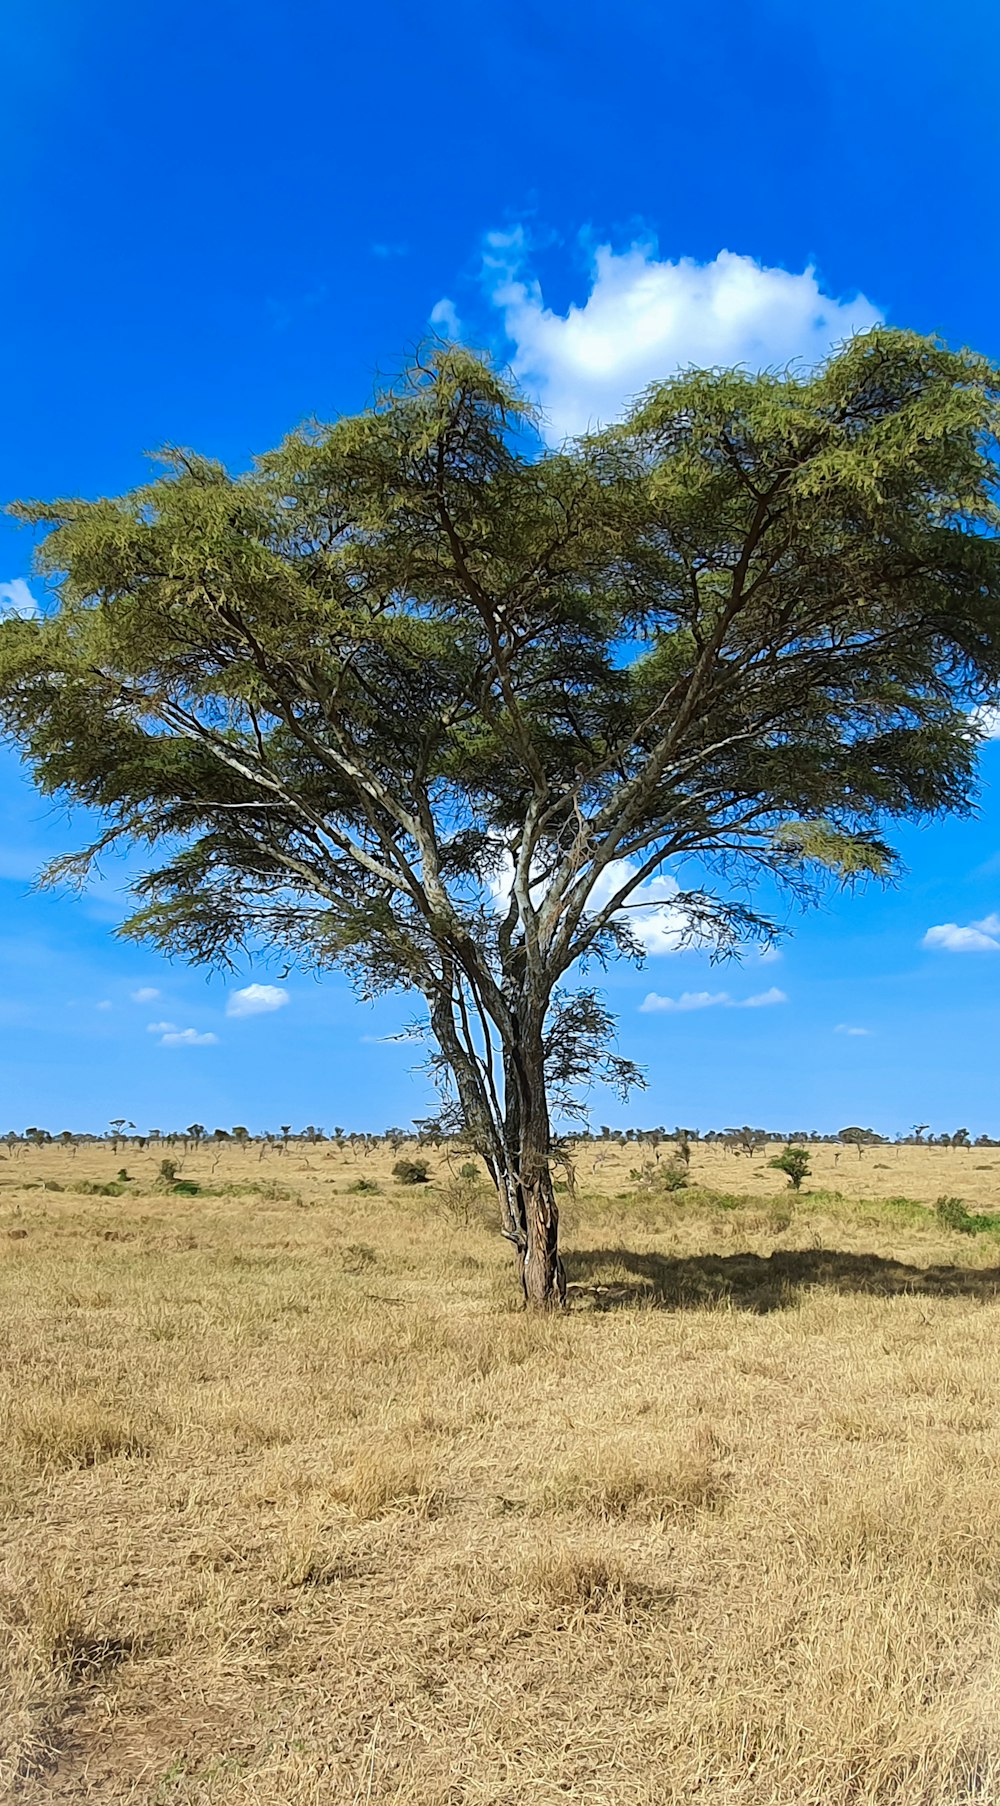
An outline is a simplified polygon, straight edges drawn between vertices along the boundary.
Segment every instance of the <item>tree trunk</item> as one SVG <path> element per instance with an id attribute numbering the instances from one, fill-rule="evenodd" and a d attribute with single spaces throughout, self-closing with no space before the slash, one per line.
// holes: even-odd
<path id="1" fill-rule="evenodd" d="M 523 1236 L 521 1278 L 528 1309 L 552 1309 L 565 1303 L 566 1280 L 558 1245 L 559 1213 L 553 1184 L 550 1160 L 550 1130 L 541 1029 L 528 1040 L 528 1046 L 519 1048 L 516 1063 L 518 1075 L 516 1106 L 517 1183 Z"/>
<path id="2" fill-rule="evenodd" d="M 527 1242 L 522 1264 L 522 1284 L 529 1309 L 551 1309 L 564 1304 L 566 1297 L 566 1278 L 558 1247 L 559 1215 L 547 1153 L 527 1170 L 522 1166 L 521 1183 Z"/>

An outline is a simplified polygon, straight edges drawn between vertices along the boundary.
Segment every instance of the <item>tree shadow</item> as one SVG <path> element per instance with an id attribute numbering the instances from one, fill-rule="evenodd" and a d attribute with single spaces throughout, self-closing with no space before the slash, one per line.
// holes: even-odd
<path id="1" fill-rule="evenodd" d="M 972 1269 L 948 1266 L 918 1267 L 880 1256 L 819 1249 L 776 1251 L 767 1257 L 751 1253 L 709 1254 L 677 1258 L 616 1248 L 574 1250 L 565 1256 L 570 1299 L 599 1311 L 645 1304 L 664 1309 L 700 1308 L 720 1301 L 749 1312 L 763 1313 L 792 1306 L 802 1290 L 822 1286 L 841 1292 L 877 1295 L 961 1296 L 988 1303 L 1000 1295 L 1000 1268 Z M 624 1280 L 599 1279 L 609 1268 L 625 1272 Z"/>

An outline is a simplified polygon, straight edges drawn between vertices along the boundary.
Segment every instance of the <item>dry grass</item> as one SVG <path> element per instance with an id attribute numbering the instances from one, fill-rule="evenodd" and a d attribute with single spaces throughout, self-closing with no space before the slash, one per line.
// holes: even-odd
<path id="1" fill-rule="evenodd" d="M 137 1180 L 118 1195 L 42 1188 L 114 1180 L 121 1156 L 47 1151 L 0 1164 L 0 1794 L 29 1806 L 86 1801 L 151 1806 L 550 1806 L 570 1800 L 612 1806 L 943 1806 L 1000 1801 L 1000 1511 L 1000 1376 L 995 1351 L 1000 1242 L 952 1234 L 928 1212 L 873 1201 L 890 1166 L 884 1197 L 960 1195 L 974 1208 L 1000 1207 L 1000 1158 L 974 1151 L 843 1154 L 834 1196 L 778 1197 L 763 1162 L 695 1152 L 694 1176 L 747 1199 L 621 1197 L 638 1154 L 580 1160 L 581 1200 L 569 1209 L 572 1312 L 547 1321 L 518 1314 L 504 1245 L 454 1197 L 448 1173 L 414 1191 L 393 1186 L 385 1159 L 325 1154 L 189 1156 L 181 1173 L 217 1195 L 157 1194 L 154 1159 L 128 1160 Z M 845 1195 L 859 1169 L 866 1196 Z M 381 1192 L 350 1192 L 363 1175 Z"/>

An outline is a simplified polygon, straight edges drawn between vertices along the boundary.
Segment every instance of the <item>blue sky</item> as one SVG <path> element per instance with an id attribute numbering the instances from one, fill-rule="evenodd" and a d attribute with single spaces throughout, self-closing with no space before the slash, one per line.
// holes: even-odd
<path id="1" fill-rule="evenodd" d="M 877 316 L 1000 356 L 1000 239 L 991 226 L 999 132 L 994 90 L 1000 16 L 987 0 L 968 0 L 944 14 L 920 0 L 874 0 L 866 10 L 820 0 L 746 0 L 700 10 L 662 2 L 416 6 L 227 3 L 137 7 L 119 0 L 9 0 L 0 19 L 5 118 L 2 497 L 113 492 L 142 478 L 144 451 L 177 441 L 241 465 L 305 416 L 356 409 L 435 320 L 505 353 L 546 407 L 553 436 L 606 415 L 646 380 L 689 360 L 769 362 L 815 354 Z M 1000 1134 L 1000 1091 L 993 1065 L 1000 954 L 1000 741 L 985 746 L 979 817 L 907 830 L 899 839 L 908 870 L 899 888 L 831 899 L 826 910 L 798 921 L 779 961 L 713 969 L 699 954 L 662 952 L 607 979 L 625 1050 L 646 1064 L 651 1086 L 630 1110 L 595 1097 L 594 1121 L 833 1128 L 859 1120 L 893 1134 L 917 1121 Z M 182 1123 L 380 1127 L 424 1114 L 430 1100 L 409 1048 L 380 1040 L 413 1012 L 405 1000 L 362 1009 L 340 979 L 246 970 L 223 982 L 115 941 L 123 871 L 113 868 L 81 897 L 32 892 L 38 864 L 75 841 L 71 823 L 27 788 L 12 754 L 0 759 L 0 1127 L 101 1128 L 121 1114 L 148 1128 Z M 0 602 L 24 604 L 31 536 L 0 523 Z"/>

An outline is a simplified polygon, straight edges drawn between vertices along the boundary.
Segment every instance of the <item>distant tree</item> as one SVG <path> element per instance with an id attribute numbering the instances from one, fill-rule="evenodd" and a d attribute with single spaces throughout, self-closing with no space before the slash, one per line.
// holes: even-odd
<path id="1" fill-rule="evenodd" d="M 808 1176 L 811 1170 L 809 1154 L 804 1147 L 788 1145 L 779 1156 L 772 1158 L 768 1163 L 770 1168 L 785 1173 L 788 1177 L 791 1188 L 798 1191 L 804 1178 Z"/>
<path id="2" fill-rule="evenodd" d="M 242 1148 L 246 1146 L 250 1138 L 249 1131 L 245 1126 L 240 1125 L 233 1127 L 231 1133 L 232 1139 Z"/>
<path id="3" fill-rule="evenodd" d="M 881 824 L 969 806 L 977 757 L 969 706 L 993 696 L 1000 677 L 1000 565 L 994 459 L 1000 377 L 987 361 L 906 332 L 882 329 L 855 340 L 815 373 L 685 372 L 649 389 L 619 425 L 550 452 L 540 446 L 528 406 L 504 377 L 459 346 L 435 346 L 367 413 L 295 433 L 242 477 L 189 453 L 172 453 L 163 474 L 125 498 L 24 504 L 14 512 L 47 534 L 39 559 L 60 588 L 44 616 L 0 625 L 0 720 L 42 787 L 104 814 L 98 840 L 53 873 L 81 875 L 111 845 L 163 848 L 125 933 L 197 962 L 224 963 L 250 938 L 320 967 L 343 965 L 366 997 L 401 987 L 423 995 L 445 1130 L 467 1129 L 494 1180 L 529 1302 L 547 1306 L 564 1291 L 551 1163 L 553 1116 L 568 1116 L 595 1077 L 626 1091 L 642 1074 L 613 1044 L 613 1020 L 594 987 L 573 981 L 587 960 L 642 953 L 629 919 L 665 868 L 692 872 L 692 888 L 668 897 L 683 936 L 720 954 L 775 935 L 775 923 L 744 900 L 758 877 L 808 902 L 830 873 L 847 880 L 894 869 Z"/>
<path id="4" fill-rule="evenodd" d="M 848 1145 L 854 1145 L 857 1149 L 859 1160 L 863 1147 L 877 1144 L 881 1142 L 882 1138 L 874 1129 L 855 1126 L 850 1126 L 839 1131 L 839 1140 Z"/>
<path id="5" fill-rule="evenodd" d="M 205 1138 L 206 1132 L 205 1126 L 200 1123 L 194 1123 L 189 1125 L 185 1132 L 187 1138 L 194 1142 L 196 1146 Z"/>
<path id="6" fill-rule="evenodd" d="M 955 1148 L 962 1147 L 968 1147 L 970 1144 L 970 1134 L 968 1128 L 961 1128 L 952 1133 L 951 1139 L 951 1146 Z"/>
<path id="7" fill-rule="evenodd" d="M 121 1141 L 126 1138 L 126 1131 L 134 1129 L 136 1125 L 127 1119 L 120 1118 L 116 1119 L 110 1119 L 109 1124 L 113 1137 L 113 1151 L 117 1152 Z"/>

